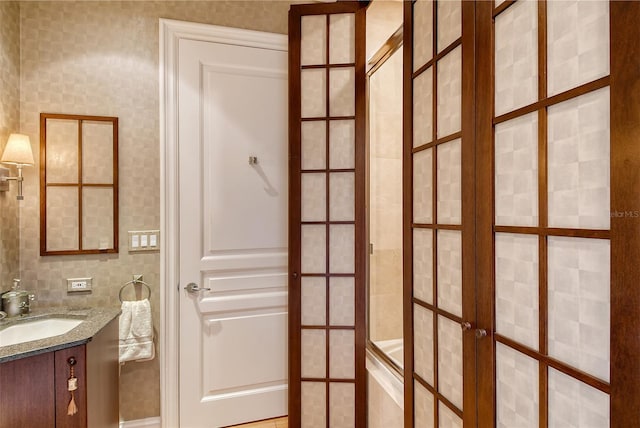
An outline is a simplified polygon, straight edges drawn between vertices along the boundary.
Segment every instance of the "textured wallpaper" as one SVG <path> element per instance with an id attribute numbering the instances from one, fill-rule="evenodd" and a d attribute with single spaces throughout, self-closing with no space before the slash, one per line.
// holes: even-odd
<path id="1" fill-rule="evenodd" d="M 144 1 L 36 2 L 20 2 L 21 52 L 20 128 L 31 136 L 37 163 L 39 132 L 39 116 L 40 112 L 119 116 L 120 158 L 120 253 L 115 255 L 39 257 L 39 187 L 37 167 L 26 171 L 25 198 L 20 218 L 22 233 L 20 248 L 22 280 L 26 288 L 36 291 L 38 306 L 119 306 L 118 292 L 122 284 L 131 279 L 132 274 L 141 274 L 152 287 L 151 299 L 156 333 L 159 325 L 159 254 L 129 254 L 127 250 L 127 230 L 159 229 L 160 215 L 158 36 L 158 18 L 167 18 L 282 33 L 286 33 L 289 1 L 174 1 L 148 2 Z M 128 363 L 122 367 L 120 397 L 122 417 L 125 421 L 160 415 L 158 358 L 148 363 Z M 65 278 L 94 277 L 93 293 L 86 296 L 67 296 Z M 0 85 L 5 85 L 6 58 L 0 57 L 2 73 Z M 3 22 L 0 26 L 0 43 L 5 43 L 7 28 Z M 4 10 L 12 8 L 0 1 L 0 18 L 4 21 Z"/>
<path id="2" fill-rule="evenodd" d="M 19 3 L 15 2 L 0 2 L 0 146 L 0 156 L 4 150 L 9 134 L 19 130 L 19 74 L 20 52 Z M 12 278 L 18 277 L 19 261 L 19 250 L 18 203 L 16 199 L 17 187 L 14 183 L 10 183 L 10 192 L 0 192 L 0 293 L 10 287 Z M 11 167 L 11 176 L 16 174 L 15 168 Z"/>

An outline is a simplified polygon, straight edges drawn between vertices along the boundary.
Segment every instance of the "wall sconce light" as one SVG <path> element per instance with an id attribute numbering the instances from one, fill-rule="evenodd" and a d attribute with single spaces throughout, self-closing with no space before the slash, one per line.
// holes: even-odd
<path id="1" fill-rule="evenodd" d="M 7 169 L 0 168 L 0 191 L 8 191 L 8 181 L 16 181 L 18 184 L 18 191 L 17 200 L 23 200 L 22 187 L 23 179 L 22 168 L 25 166 L 33 166 L 34 162 L 29 136 L 22 134 L 11 134 L 9 138 L 3 154 L 0 159 L 0 163 L 16 165 L 18 175 L 15 177 L 7 176 Z M 4 174 L 1 170 L 4 169 Z"/>

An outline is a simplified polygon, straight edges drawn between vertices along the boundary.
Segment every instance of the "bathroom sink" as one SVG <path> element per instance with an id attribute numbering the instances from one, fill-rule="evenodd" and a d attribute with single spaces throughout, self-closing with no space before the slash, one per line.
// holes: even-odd
<path id="1" fill-rule="evenodd" d="M 58 318 L 48 318 L 37 320 L 20 322 L 0 330 L 0 346 L 6 346 L 13 345 L 25 342 L 43 339 L 67 333 L 74 328 L 81 324 L 84 321 L 80 319 Z"/>

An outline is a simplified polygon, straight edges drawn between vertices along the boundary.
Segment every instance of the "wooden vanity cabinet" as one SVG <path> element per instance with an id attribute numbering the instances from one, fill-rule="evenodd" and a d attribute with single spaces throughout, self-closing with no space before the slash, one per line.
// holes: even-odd
<path id="1" fill-rule="evenodd" d="M 0 428 L 54 428 L 97 428 L 118 427 L 119 423 L 118 400 L 118 322 L 117 318 L 112 321 L 86 344 L 11 361 L 0 364 Z M 74 369 L 79 386 L 74 394 L 78 412 L 74 415 L 67 415 L 71 395 L 66 384 L 70 374 L 68 360 L 72 356 L 77 362 Z"/>

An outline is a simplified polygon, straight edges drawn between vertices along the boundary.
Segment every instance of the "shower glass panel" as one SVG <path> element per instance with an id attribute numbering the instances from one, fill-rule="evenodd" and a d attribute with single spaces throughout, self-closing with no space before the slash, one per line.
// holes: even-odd
<path id="1" fill-rule="evenodd" d="M 369 149 L 368 158 L 369 200 L 368 209 L 369 231 L 369 342 L 372 348 L 385 356 L 394 365 L 401 370 L 403 366 L 403 308 L 402 229 L 402 48 L 387 53 L 372 68 L 369 74 Z"/>

